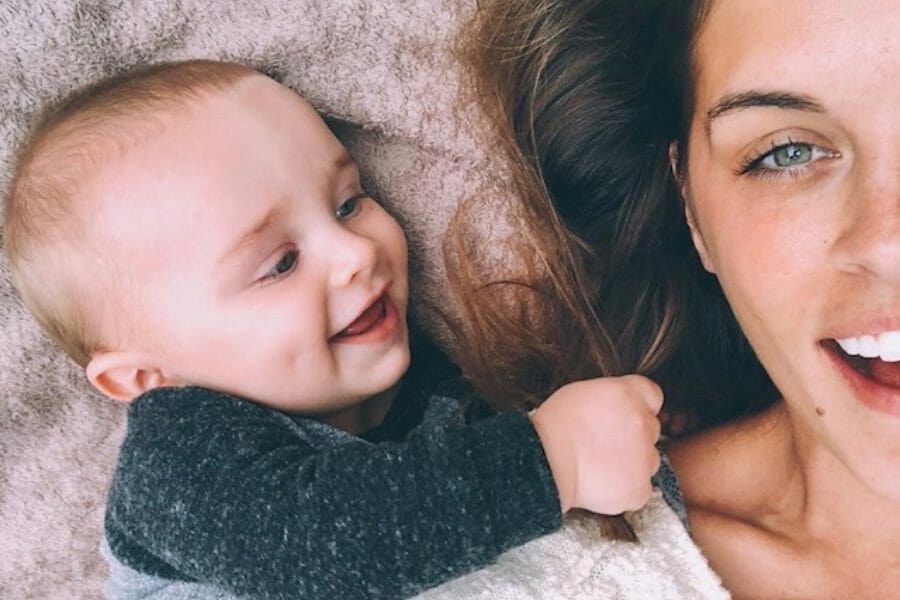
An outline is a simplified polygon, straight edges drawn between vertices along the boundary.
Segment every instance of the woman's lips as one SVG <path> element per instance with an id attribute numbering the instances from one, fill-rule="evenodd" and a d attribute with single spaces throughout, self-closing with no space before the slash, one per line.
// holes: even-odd
<path id="1" fill-rule="evenodd" d="M 870 361 L 868 365 L 870 376 L 876 381 L 886 386 L 900 389 L 900 362 L 889 362 L 879 359 L 864 359 Z"/>
<path id="2" fill-rule="evenodd" d="M 365 310 L 349 325 L 330 339 L 331 342 L 340 343 L 370 343 L 383 341 L 392 335 L 396 330 L 399 323 L 399 319 L 396 308 L 388 295 L 384 294 Z"/>
<path id="3" fill-rule="evenodd" d="M 836 342 L 828 340 L 822 344 L 839 371 L 854 389 L 857 393 L 856 397 L 869 408 L 895 416 L 900 416 L 900 362 L 890 362 L 875 358 L 865 358 L 858 356 L 851 356 L 844 352 Z"/>

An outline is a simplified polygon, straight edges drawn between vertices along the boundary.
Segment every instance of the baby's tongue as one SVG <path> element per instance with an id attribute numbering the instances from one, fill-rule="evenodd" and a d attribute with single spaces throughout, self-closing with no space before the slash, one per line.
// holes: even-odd
<path id="1" fill-rule="evenodd" d="M 339 334 L 341 336 L 349 336 L 358 335 L 370 329 L 380 318 L 384 309 L 384 301 L 381 298 L 365 311 L 352 323 Z"/>
<path id="2" fill-rule="evenodd" d="M 871 378 L 883 385 L 896 388 L 900 388 L 900 361 L 892 362 L 887 362 L 877 358 L 873 359 L 869 359 L 869 371 Z"/>

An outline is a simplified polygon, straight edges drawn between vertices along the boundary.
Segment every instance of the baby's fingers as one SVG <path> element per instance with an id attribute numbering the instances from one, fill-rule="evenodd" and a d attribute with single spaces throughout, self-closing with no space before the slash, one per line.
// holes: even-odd
<path id="1" fill-rule="evenodd" d="M 660 386 L 650 379 L 640 375 L 628 375 L 627 378 L 635 391 L 644 402 L 648 409 L 654 414 L 658 414 L 662 408 L 664 397 L 663 391 Z"/>

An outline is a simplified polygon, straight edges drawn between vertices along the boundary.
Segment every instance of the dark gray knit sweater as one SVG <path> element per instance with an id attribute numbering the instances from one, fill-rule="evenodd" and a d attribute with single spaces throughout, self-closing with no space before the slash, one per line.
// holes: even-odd
<path id="1" fill-rule="evenodd" d="M 176 581 L 206 582 L 246 598 L 354 599 L 404 598 L 492 562 L 502 551 L 561 527 L 559 500 L 543 450 L 527 415 L 517 412 L 488 416 L 470 424 L 456 392 L 431 393 L 425 385 L 406 385 L 382 425 L 360 438 L 308 419 L 286 414 L 204 388 L 161 388 L 136 399 L 128 411 L 128 429 L 109 496 L 106 518 L 106 536 L 114 558 L 136 571 Z"/>

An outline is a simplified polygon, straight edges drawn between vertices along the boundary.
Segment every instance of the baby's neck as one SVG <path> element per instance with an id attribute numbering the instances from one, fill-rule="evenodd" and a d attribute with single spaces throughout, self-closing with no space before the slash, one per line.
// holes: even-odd
<path id="1" fill-rule="evenodd" d="M 356 435 L 374 428 L 382 423 L 396 397 L 400 386 L 399 382 L 392 387 L 357 404 L 322 416 L 317 419 L 344 431 Z"/>

